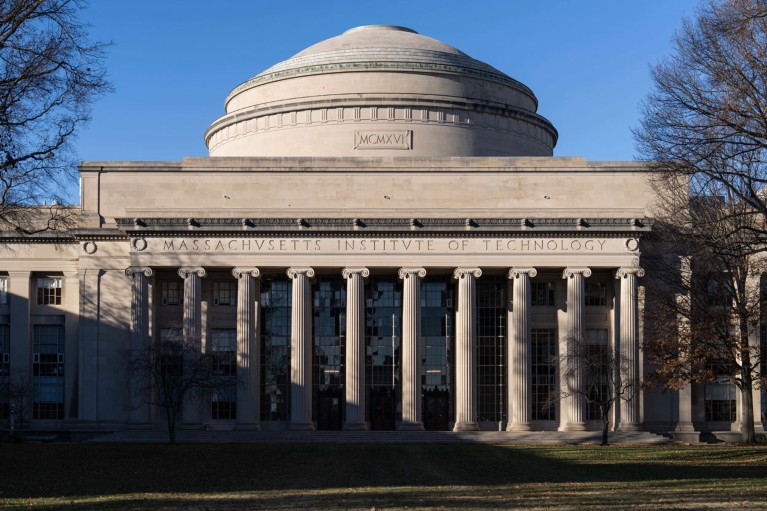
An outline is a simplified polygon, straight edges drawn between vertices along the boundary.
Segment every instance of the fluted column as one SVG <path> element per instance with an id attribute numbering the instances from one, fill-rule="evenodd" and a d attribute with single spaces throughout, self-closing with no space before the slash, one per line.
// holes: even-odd
<path id="1" fill-rule="evenodd" d="M 312 384 L 311 379 L 312 359 L 312 351 L 311 347 L 312 335 L 311 288 L 310 279 L 314 277 L 314 270 L 310 268 L 289 268 L 286 273 L 292 280 L 291 360 L 291 413 L 289 429 L 298 430 L 311 430 L 315 428 L 312 419 Z"/>
<path id="2" fill-rule="evenodd" d="M 640 398 L 639 384 L 638 315 L 637 284 L 637 277 L 644 277 L 644 269 L 636 267 L 618 268 L 615 276 L 620 282 L 620 330 L 619 334 L 620 346 L 620 354 L 621 382 L 624 387 L 628 384 L 632 385 L 631 400 L 620 399 L 620 421 L 618 429 L 622 431 L 636 431 L 641 429 L 639 408 Z"/>
<path id="3" fill-rule="evenodd" d="M 367 425 L 365 418 L 365 342 L 364 329 L 365 325 L 364 288 L 364 278 L 369 277 L 369 270 L 365 268 L 344 268 L 341 273 L 347 282 L 346 313 L 345 396 L 346 416 L 344 430 L 367 430 Z"/>
<path id="4" fill-rule="evenodd" d="M 573 351 L 583 348 L 584 323 L 585 315 L 584 305 L 585 291 L 585 279 L 591 275 L 591 270 L 587 268 L 566 268 L 563 272 L 563 278 L 567 279 L 567 330 L 560 344 L 561 353 L 565 353 L 565 367 L 560 369 L 561 380 L 560 384 L 565 397 L 559 405 L 568 413 L 561 413 L 560 429 L 567 431 L 585 431 L 585 400 L 582 394 L 584 381 L 584 377 L 581 357 Z M 566 374 L 570 378 L 561 378 Z M 568 422 L 564 422 L 566 414 Z"/>
<path id="5" fill-rule="evenodd" d="M 527 431 L 531 430 L 530 420 L 531 416 L 532 395 L 531 348 L 531 279 L 537 275 L 537 270 L 533 268 L 512 268 L 509 272 L 508 277 L 513 280 L 513 301 L 512 322 L 510 330 L 508 357 L 509 362 L 508 377 L 508 405 L 509 415 L 507 431 Z"/>
<path id="6" fill-rule="evenodd" d="M 183 335 L 186 342 L 190 342 L 196 345 L 201 345 L 201 324 L 202 320 L 201 307 L 201 279 L 206 276 L 206 272 L 204 268 L 200 267 L 183 267 L 178 269 L 178 275 L 184 280 L 183 293 Z"/>
<path id="7" fill-rule="evenodd" d="M 426 276 L 426 270 L 422 268 L 401 268 L 398 273 L 403 282 L 402 361 L 402 420 L 399 426 L 400 430 L 423 430 L 423 424 L 421 420 L 420 352 L 420 287 L 421 279 Z"/>
<path id="8" fill-rule="evenodd" d="M 456 400 L 455 431 L 478 430 L 477 414 L 476 356 L 476 339 L 477 335 L 476 306 L 476 279 L 480 277 L 482 273 L 479 268 L 456 268 L 452 277 L 458 280 L 458 300 L 456 324 L 455 372 L 456 376 Z"/>
<path id="9" fill-rule="evenodd" d="M 202 316 L 201 291 L 201 279 L 207 275 L 205 269 L 200 267 L 183 267 L 178 269 L 178 275 L 184 280 L 183 293 L 183 317 L 182 321 L 184 342 L 194 346 L 201 351 Z M 201 422 L 199 404 L 195 396 L 189 394 L 183 403 L 182 416 L 182 422 L 189 424 L 195 424 Z"/>
<path id="10" fill-rule="evenodd" d="M 131 349 L 133 357 L 140 357 L 146 354 L 146 350 L 150 349 L 149 324 L 149 279 L 153 273 L 152 269 L 148 267 L 130 267 L 125 270 L 125 274 L 131 281 Z M 141 375 L 133 373 L 130 380 L 130 408 L 129 423 L 133 425 L 150 424 L 149 387 L 141 379 Z"/>
<path id="11" fill-rule="evenodd" d="M 259 331 L 260 271 L 256 268 L 235 268 L 231 271 L 238 283 L 237 308 L 237 359 L 236 428 L 241 429 L 260 430 L 260 354 Z"/>

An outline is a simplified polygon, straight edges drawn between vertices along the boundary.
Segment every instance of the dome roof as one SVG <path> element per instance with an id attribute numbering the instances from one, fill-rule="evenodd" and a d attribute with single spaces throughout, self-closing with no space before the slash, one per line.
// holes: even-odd
<path id="1" fill-rule="evenodd" d="M 556 139 L 556 130 L 547 120 L 536 113 L 538 102 L 529 88 L 489 65 L 467 55 L 454 47 L 406 28 L 389 25 L 372 25 L 351 29 L 338 36 L 314 44 L 290 58 L 274 65 L 235 88 L 225 100 L 226 114 L 210 126 L 205 136 L 211 156 L 535 156 L 551 156 Z"/>

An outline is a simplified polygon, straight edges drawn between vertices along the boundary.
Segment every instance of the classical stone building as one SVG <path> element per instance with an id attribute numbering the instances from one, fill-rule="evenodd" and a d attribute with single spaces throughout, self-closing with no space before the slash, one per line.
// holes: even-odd
<path id="1" fill-rule="evenodd" d="M 546 407 L 547 397 L 562 384 L 556 356 L 567 352 L 567 336 L 577 331 L 600 349 L 620 352 L 629 363 L 623 377 L 639 384 L 645 370 L 640 349 L 643 299 L 642 237 L 652 229 L 651 196 L 642 167 L 632 162 L 597 162 L 552 156 L 558 132 L 537 110 L 537 99 L 527 86 L 448 45 L 399 26 L 358 27 L 313 46 L 236 87 L 225 100 L 225 113 L 204 132 L 211 156 L 172 162 L 90 161 L 81 164 L 81 224 L 62 241 L 39 235 L 11 244 L 0 261 L 2 375 L 30 375 L 34 398 L 27 417 L 35 429 L 96 430 L 165 427 L 160 411 L 138 400 L 127 362 L 130 353 L 178 335 L 199 339 L 200 349 L 216 355 L 218 371 L 237 376 L 232 385 L 184 404 L 184 427 L 288 429 L 433 429 L 580 430 L 599 427 L 599 410 L 575 396 Z M 739 429 L 734 391 L 694 386 L 678 393 L 643 393 L 615 407 L 610 421 L 615 429 L 688 432 Z"/>

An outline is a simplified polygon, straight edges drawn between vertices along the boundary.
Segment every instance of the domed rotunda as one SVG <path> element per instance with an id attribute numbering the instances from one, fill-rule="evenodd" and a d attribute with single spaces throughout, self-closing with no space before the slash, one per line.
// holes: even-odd
<path id="1" fill-rule="evenodd" d="M 528 87 L 485 63 L 472 58 L 451 46 L 403 27 L 384 25 L 370 25 L 351 29 L 340 35 L 318 43 L 260 73 L 235 88 L 225 100 L 226 114 L 214 122 L 204 135 L 211 156 L 296 156 L 333 157 L 406 156 L 410 157 L 459 156 L 552 156 L 558 133 L 548 120 L 536 113 L 538 101 Z"/>

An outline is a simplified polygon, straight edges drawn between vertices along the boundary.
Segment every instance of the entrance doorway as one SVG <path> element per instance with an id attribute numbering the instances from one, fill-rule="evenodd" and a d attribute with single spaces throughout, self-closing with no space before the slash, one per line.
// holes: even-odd
<path id="1" fill-rule="evenodd" d="M 449 429 L 450 397 L 448 390 L 433 389 L 424 391 L 423 396 L 423 417 L 424 429 L 431 431 L 444 431 Z"/>
<path id="2" fill-rule="evenodd" d="M 330 388 L 332 389 L 320 390 L 318 392 L 317 425 L 319 430 L 342 430 L 342 413 L 343 401 L 340 389 L 336 388 Z"/>
<path id="3" fill-rule="evenodd" d="M 395 430 L 395 396 L 393 390 L 390 388 L 375 387 L 370 389 L 369 402 L 369 412 L 370 426 L 371 430 Z"/>

